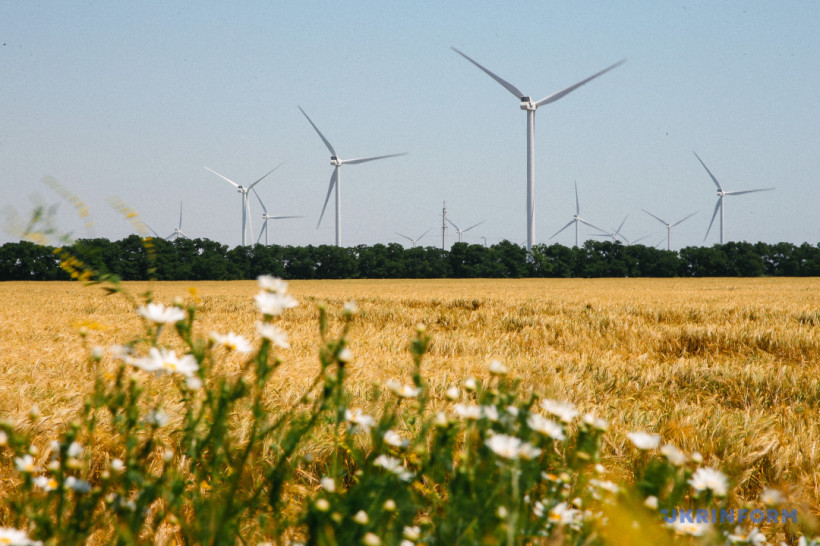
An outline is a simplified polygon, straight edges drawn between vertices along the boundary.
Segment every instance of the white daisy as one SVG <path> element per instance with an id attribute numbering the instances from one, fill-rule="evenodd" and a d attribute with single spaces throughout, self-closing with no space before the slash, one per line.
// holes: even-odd
<path id="1" fill-rule="evenodd" d="M 187 377 L 192 377 L 199 367 L 195 358 L 189 354 L 184 355 L 180 358 L 177 357 L 175 351 L 152 347 L 149 351 L 149 356 L 134 360 L 133 365 L 148 372 L 155 372 L 159 374 L 168 373 L 179 373 Z"/>
<path id="2" fill-rule="evenodd" d="M 216 332 L 210 332 L 210 338 L 214 343 L 227 349 L 227 350 L 245 354 L 252 352 L 253 348 L 249 341 L 242 336 L 231 332 L 225 335 L 220 334 Z"/>
<path id="3" fill-rule="evenodd" d="M 185 319 L 186 315 L 185 311 L 177 307 L 166 307 L 162 304 L 150 303 L 144 306 L 140 306 L 136 312 L 145 319 L 158 324 L 171 324 L 176 323 Z"/>
<path id="4" fill-rule="evenodd" d="M 675 518 L 668 526 L 672 528 L 677 535 L 688 535 L 698 537 L 703 536 L 711 530 L 711 523 L 692 521 L 681 521 L 685 518 Z"/>
<path id="5" fill-rule="evenodd" d="M 666 444 L 661 447 L 660 451 L 667 459 L 672 465 L 679 466 L 683 466 L 686 461 L 686 454 L 671 444 Z"/>
<path id="6" fill-rule="evenodd" d="M 657 448 L 660 443 L 661 439 L 660 435 L 643 432 L 632 432 L 627 434 L 628 437 L 633 444 L 640 450 L 649 450 Z"/>
<path id="7" fill-rule="evenodd" d="M 508 368 L 502 363 L 498 360 L 493 360 L 489 366 L 489 374 L 494 375 L 502 376 L 508 374 Z"/>
<path id="8" fill-rule="evenodd" d="M 538 433 L 548 437 L 554 440 L 563 441 L 566 439 L 562 426 L 559 424 L 538 414 L 530 414 L 527 420 L 528 426 L 533 430 Z"/>
<path id="9" fill-rule="evenodd" d="M 269 292 L 279 294 L 287 294 L 287 282 L 279 278 L 268 275 L 260 275 L 257 279 L 260 288 Z"/>
<path id="10" fill-rule="evenodd" d="M 271 323 L 257 322 L 257 329 L 260 335 L 265 339 L 269 340 L 272 344 L 281 348 L 288 349 L 291 347 L 288 339 L 287 333 Z"/>
<path id="11" fill-rule="evenodd" d="M 728 489 L 728 478 L 721 472 L 711 468 L 698 468 L 694 473 L 688 483 L 698 492 L 708 490 L 712 491 L 714 495 L 719 497 L 726 496 Z"/>
<path id="12" fill-rule="evenodd" d="M 26 454 L 21 457 L 17 457 L 14 459 L 15 467 L 18 472 L 27 473 L 33 473 L 38 471 L 32 456 L 28 454 Z"/>
<path id="13" fill-rule="evenodd" d="M 421 389 L 407 384 L 403 384 L 398 381 L 392 379 L 387 381 L 386 385 L 390 391 L 400 398 L 415 398 L 421 393 Z"/>
<path id="14" fill-rule="evenodd" d="M 549 399 L 545 399 L 540 401 L 540 407 L 550 414 L 556 417 L 560 420 L 566 423 L 571 423 L 579 414 L 574 405 L 568 402 L 562 402 Z"/>
<path id="15" fill-rule="evenodd" d="M 375 466 L 381 467 L 397 476 L 404 481 L 409 481 L 413 478 L 413 474 L 403 467 L 399 459 L 382 454 L 377 457 L 373 462 L 374 467 Z"/>
<path id="16" fill-rule="evenodd" d="M 266 316 L 278 316 L 282 314 L 284 310 L 297 306 L 298 302 L 289 295 L 262 291 L 255 296 L 255 301 L 260 312 Z"/>
<path id="17" fill-rule="evenodd" d="M 41 545 L 43 542 L 30 540 L 26 532 L 18 529 L 4 527 L 0 527 L 0 545 L 22 546 L 37 545 Z"/>
<path id="18" fill-rule="evenodd" d="M 32 480 L 34 485 L 39 488 L 47 492 L 49 492 L 57 489 L 59 485 L 56 479 L 52 477 L 44 476 L 38 476 Z M 3 544 L 1 540 L 0 544 Z"/>
<path id="19" fill-rule="evenodd" d="M 384 434 L 383 438 L 385 443 L 394 447 L 401 448 L 405 447 L 410 444 L 408 441 L 402 438 L 399 434 L 392 430 L 387 430 Z"/>
<path id="20" fill-rule="evenodd" d="M 345 409 L 345 420 L 356 430 L 361 430 L 368 433 L 372 427 L 376 425 L 374 418 L 363 413 L 359 408 L 352 411 Z"/>

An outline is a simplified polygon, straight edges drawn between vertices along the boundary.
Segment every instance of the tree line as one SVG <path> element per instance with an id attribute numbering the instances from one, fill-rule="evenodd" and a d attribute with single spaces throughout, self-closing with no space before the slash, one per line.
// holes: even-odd
<path id="1" fill-rule="evenodd" d="M 490 246 L 456 243 L 447 251 L 434 247 L 405 248 L 395 243 L 341 248 L 334 246 L 238 246 L 233 248 L 207 239 L 146 239 L 134 235 L 113 242 L 103 238 L 81 239 L 68 246 L 57 249 L 24 241 L 0 245 L 0 280 L 69 280 L 71 268 L 64 267 L 67 255 L 87 269 L 118 276 L 124 280 L 230 280 L 253 279 L 264 273 L 288 279 L 414 278 L 513 278 L 532 277 L 583 278 L 606 277 L 706 277 L 820 276 L 820 244 L 762 243 L 735 242 L 707 247 L 687 247 L 675 252 L 639 245 L 624 245 L 619 242 L 587 241 L 580 247 L 567 247 L 559 244 L 534 246 L 530 256 L 522 246 L 506 241 Z"/>

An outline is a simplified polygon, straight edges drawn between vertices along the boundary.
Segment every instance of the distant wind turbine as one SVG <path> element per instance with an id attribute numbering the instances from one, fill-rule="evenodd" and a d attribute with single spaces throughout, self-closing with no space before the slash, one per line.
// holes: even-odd
<path id="1" fill-rule="evenodd" d="M 179 223 L 177 229 L 176 227 L 171 234 L 164 238 L 166 240 L 176 239 L 180 237 L 188 239 L 190 238 L 182 230 L 182 203 L 181 201 L 180 206 Z M 142 222 L 157 238 L 161 239 L 162 237 L 146 223 Z"/>
<path id="2" fill-rule="evenodd" d="M 339 172 L 342 165 L 348 164 L 352 165 L 380 159 L 405 155 L 407 153 L 401 153 L 370 157 L 351 159 L 344 160 L 340 158 L 333 147 L 301 107 L 298 107 L 325 144 L 331 154 L 331 165 L 335 166 L 331 177 L 327 194 L 319 220 L 317 224 L 317 230 L 321 222 L 332 191 L 335 189 L 336 225 L 336 246 L 341 246 L 341 218 L 340 195 L 340 177 Z"/>
<path id="3" fill-rule="evenodd" d="M 453 46 L 453 50 L 483 71 L 520 100 L 520 109 L 527 111 L 527 250 L 530 251 L 535 243 L 534 207 L 534 135 L 535 113 L 538 107 L 557 101 L 590 81 L 623 64 L 626 60 L 622 60 L 563 90 L 552 94 L 538 101 L 534 101 L 513 85 L 495 74 Z"/>
<path id="4" fill-rule="evenodd" d="M 683 218 L 674 223 L 670 223 L 662 219 L 648 211 L 642 208 L 643 211 L 651 216 L 660 222 L 666 227 L 667 231 L 667 250 L 671 250 L 671 229 L 676 226 L 695 215 L 696 211 Z"/>
<path id="5" fill-rule="evenodd" d="M 618 237 L 622 238 L 626 243 L 626 238 L 621 234 L 621 230 L 625 222 L 629 215 L 627 214 L 617 229 L 613 230 L 612 232 L 608 232 L 596 234 L 593 234 L 593 236 L 600 237 L 610 237 L 613 243 L 617 241 Z"/>
<path id="6" fill-rule="evenodd" d="M 248 193 L 255 186 L 265 178 L 284 164 L 284 162 L 282 162 L 260 178 L 247 187 L 241 185 L 206 166 L 205 168 L 209 171 L 230 183 L 232 185 L 237 188 L 237 192 L 241 194 L 242 220 L 242 226 L 241 245 L 246 247 L 246 235 L 249 234 L 251 238 L 253 230 Z"/>
<path id="7" fill-rule="evenodd" d="M 288 219 L 299 218 L 303 218 L 303 216 L 274 216 L 269 214 L 263 202 L 259 196 L 255 189 L 253 189 L 253 193 L 254 193 L 263 209 L 263 225 L 260 230 L 259 235 L 257 239 L 257 245 L 261 239 L 263 231 L 264 232 L 265 238 L 265 245 L 268 246 L 268 221 L 271 220 Z"/>
<path id="8" fill-rule="evenodd" d="M 596 229 L 600 232 L 605 233 L 605 230 L 594 225 L 583 219 L 579 215 L 580 211 L 577 187 L 577 183 L 575 183 L 576 208 L 576 212 L 572 220 L 550 237 L 551 240 L 575 222 L 575 246 L 579 247 L 579 223 L 582 223 Z"/>
<path id="9" fill-rule="evenodd" d="M 453 222 L 448 218 L 445 220 L 454 227 L 459 238 L 459 242 L 462 242 L 462 238 L 463 234 L 472 229 L 484 223 L 487 220 L 482 220 L 482 221 L 467 228 L 462 230 Z"/>
<path id="10" fill-rule="evenodd" d="M 410 241 L 412 245 L 412 247 L 415 247 L 418 241 L 422 239 L 426 234 L 430 232 L 432 228 L 430 228 L 426 231 L 420 236 L 415 239 L 412 238 L 397 232 L 393 232 L 400 236 Z"/>
<path id="11" fill-rule="evenodd" d="M 708 228 L 704 240 L 705 242 L 719 208 L 720 212 L 720 244 L 724 244 L 724 197 L 730 195 L 738 195 L 750 193 L 774 190 L 776 188 L 767 188 L 738 191 L 724 191 L 718 181 L 698 155 L 693 151 L 695 156 L 710 176 L 717 188 L 717 193 L 718 199 Z"/>

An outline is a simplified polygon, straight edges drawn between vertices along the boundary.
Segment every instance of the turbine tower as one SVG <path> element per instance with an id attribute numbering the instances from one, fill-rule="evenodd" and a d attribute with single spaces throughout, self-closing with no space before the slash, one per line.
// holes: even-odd
<path id="1" fill-rule="evenodd" d="M 552 94 L 538 101 L 533 101 L 530 96 L 526 95 L 515 86 L 498 76 L 462 52 L 453 47 L 454 51 L 469 61 L 487 74 L 520 100 L 520 109 L 527 111 L 527 204 L 526 208 L 527 216 L 527 251 L 530 252 L 535 241 L 534 212 L 534 135 L 535 113 L 538 107 L 557 101 L 590 81 L 623 64 L 625 60 L 620 61 L 573 85 L 561 91 Z"/>
<path id="2" fill-rule="evenodd" d="M 694 212 L 674 223 L 669 223 L 648 211 L 644 209 L 641 209 L 645 212 L 663 224 L 664 224 L 667 230 L 667 250 L 671 250 L 671 229 L 681 223 L 690 218 L 696 214 L 696 212 Z"/>
<path id="3" fill-rule="evenodd" d="M 412 245 L 412 247 L 415 247 L 418 241 L 422 239 L 432 228 L 430 228 L 426 231 L 420 236 L 415 239 L 412 238 L 397 232 L 393 232 L 400 236 L 410 241 Z"/>
<path id="4" fill-rule="evenodd" d="M 330 152 L 331 154 L 331 165 L 335 166 L 331 177 L 327 195 L 319 220 L 317 224 L 317 230 L 321 222 L 332 191 L 335 190 L 336 224 L 335 223 L 336 239 L 336 246 L 341 246 L 341 232 L 340 179 L 339 172 L 342 165 L 350 164 L 350 165 L 397 156 L 406 155 L 406 153 L 402 153 L 344 160 L 339 157 L 333 147 L 301 107 L 299 109 L 320 137 Z"/>
<path id="5" fill-rule="evenodd" d="M 253 193 L 254 193 L 263 209 L 263 225 L 260 230 L 259 235 L 257 239 L 257 245 L 261 239 L 263 231 L 265 235 L 265 245 L 268 246 L 268 221 L 271 220 L 290 219 L 297 218 L 303 218 L 303 216 L 276 216 L 268 214 L 268 212 L 263 202 L 259 196 L 255 189 L 253 189 Z"/>
<path id="6" fill-rule="evenodd" d="M 708 235 L 718 211 L 720 208 L 720 244 L 724 244 L 724 200 L 725 196 L 734 195 L 738 195 L 750 193 L 774 190 L 776 188 L 767 188 L 738 191 L 725 191 L 721 186 L 715 177 L 697 154 L 693 151 L 695 156 L 707 172 L 717 188 L 717 193 L 718 199 L 708 228 L 704 240 L 705 241 Z"/>
<path id="7" fill-rule="evenodd" d="M 204 168 L 209 171 L 230 183 L 232 185 L 237 188 L 237 192 L 241 194 L 242 221 L 241 230 L 242 228 L 241 241 L 241 245 L 246 247 L 246 236 L 249 232 L 248 227 L 250 223 L 250 236 L 252 239 L 252 220 L 250 216 L 250 206 L 248 197 L 248 193 L 251 189 L 265 178 L 284 164 L 284 162 L 282 162 L 260 178 L 247 187 L 241 185 L 233 181 L 219 173 L 207 167 Z"/>
<path id="8" fill-rule="evenodd" d="M 448 219 L 445 220 L 450 223 L 455 229 L 458 235 L 459 241 L 457 242 L 462 242 L 462 237 L 464 233 L 484 223 L 487 220 L 484 220 L 465 229 L 460 229 L 455 223 Z"/>
<path id="9" fill-rule="evenodd" d="M 579 223 L 582 223 L 594 228 L 603 233 L 606 231 L 594 225 L 583 219 L 579 216 L 580 212 L 579 202 L 577 188 L 577 183 L 575 183 L 576 208 L 576 212 L 572 220 L 550 237 L 551 240 L 575 222 L 575 247 L 579 247 Z"/>

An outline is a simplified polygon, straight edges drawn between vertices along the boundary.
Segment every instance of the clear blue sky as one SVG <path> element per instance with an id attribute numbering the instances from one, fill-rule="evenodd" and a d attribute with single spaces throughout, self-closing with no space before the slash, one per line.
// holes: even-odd
<path id="1" fill-rule="evenodd" d="M 688 2 L 233 2 L 0 2 L 0 212 L 8 219 L 8 206 L 24 214 L 32 208 L 32 194 L 49 203 L 60 200 L 41 180 L 50 175 L 89 204 L 94 226 L 86 230 L 66 202 L 60 207 L 59 222 L 77 237 L 123 238 L 134 230 L 105 200 L 116 195 L 163 235 L 176 227 L 180 202 L 184 203 L 184 232 L 235 246 L 240 239 L 240 196 L 225 182 L 203 169 L 206 165 L 239 182 L 251 182 L 282 161 L 288 163 L 256 187 L 272 212 L 306 217 L 271 223 L 271 242 L 283 244 L 333 244 L 333 210 L 315 229 L 332 170 L 327 150 L 296 108 L 301 105 L 344 158 L 407 152 L 406 156 L 342 168 L 343 244 L 403 242 L 394 231 L 415 237 L 434 227 L 423 243 L 440 245 L 441 202 L 446 200 L 449 218 L 462 226 L 487 221 L 464 236 L 467 242 L 525 241 L 526 116 L 512 95 L 449 48 L 455 46 L 538 100 L 626 57 L 629 62 L 557 102 L 539 109 L 536 118 L 536 242 L 546 242 L 574 213 L 573 181 L 578 182 L 582 217 L 603 227 L 615 227 L 629 214 L 623 233 L 652 245 L 665 237 L 665 228 L 641 211 L 643 207 L 672 222 L 696 211 L 697 215 L 673 230 L 673 248 L 702 244 L 716 198 L 713 184 L 691 152 L 695 149 L 728 191 L 776 186 L 778 191 L 727 198 L 726 233 L 727 240 L 812 242 L 820 241 L 820 32 L 820 2 L 704 1 Z M 553 240 L 569 245 L 575 238 L 570 228 Z M 261 208 L 253 201 L 254 229 L 259 232 Z M 13 234 L 1 232 L 0 243 L 17 239 Z M 705 244 L 717 242 L 716 225 Z"/>

